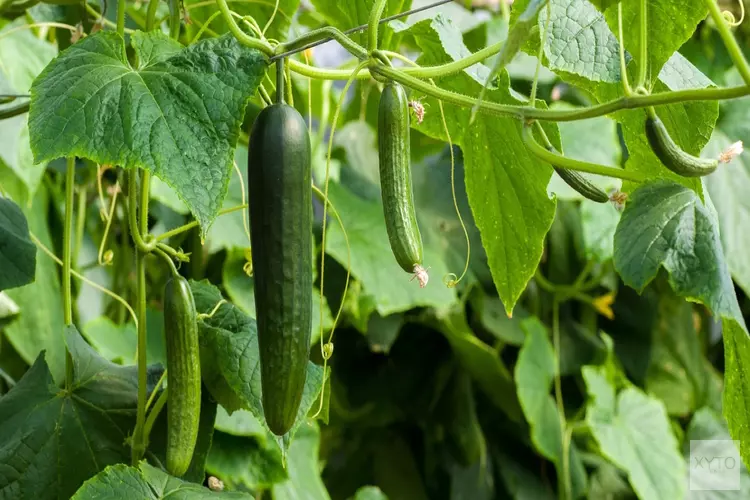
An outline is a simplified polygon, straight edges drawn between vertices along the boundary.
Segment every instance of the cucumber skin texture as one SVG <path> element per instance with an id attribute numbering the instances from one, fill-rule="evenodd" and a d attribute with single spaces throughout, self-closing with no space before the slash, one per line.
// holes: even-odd
<path id="1" fill-rule="evenodd" d="M 250 137 L 248 159 L 249 206 L 256 309 L 261 373 L 262 401 L 266 422 L 275 435 L 284 435 L 295 422 L 306 380 L 312 322 L 312 209 L 311 148 L 306 123 L 298 111 L 285 104 L 274 104 L 264 109 L 255 120 Z"/>
<path id="2" fill-rule="evenodd" d="M 391 248 L 398 263 L 406 272 L 413 273 L 415 265 L 421 265 L 423 258 L 423 247 L 414 207 L 412 188 L 410 161 L 410 120 L 407 95 L 402 86 L 394 82 L 388 82 L 384 87 L 379 103 L 378 124 L 378 140 L 381 192 L 386 228 Z"/>
<path id="3" fill-rule="evenodd" d="M 567 185 L 586 198 L 597 203 L 605 203 L 609 201 L 609 196 L 603 191 L 589 181 L 577 172 L 571 170 L 553 166 L 554 169 Z"/>
<path id="4" fill-rule="evenodd" d="M 683 151 L 672 139 L 662 121 L 658 118 L 654 119 L 650 117 L 647 118 L 645 127 L 647 139 L 652 150 L 659 159 L 668 169 L 677 174 L 684 177 L 699 177 L 707 175 L 715 171 L 718 166 L 718 160 L 712 160 L 699 158 L 691 155 Z"/>
<path id="5" fill-rule="evenodd" d="M 181 277 L 173 277 L 166 282 L 164 293 L 164 320 L 166 344 L 168 393 L 167 398 L 167 419 L 168 425 L 166 466 L 169 473 L 178 477 L 184 475 L 190 464 L 197 440 L 200 420 L 201 388 L 200 357 L 196 309 L 193 295 L 187 280 Z"/>

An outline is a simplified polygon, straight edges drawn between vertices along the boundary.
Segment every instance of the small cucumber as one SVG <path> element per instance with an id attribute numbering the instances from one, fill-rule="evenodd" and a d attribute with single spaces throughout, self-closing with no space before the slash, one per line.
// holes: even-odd
<path id="1" fill-rule="evenodd" d="M 662 121 L 657 117 L 648 117 L 645 126 L 647 139 L 652 150 L 659 159 L 668 169 L 677 174 L 684 177 L 699 177 L 707 175 L 715 171 L 719 163 L 717 159 L 704 159 L 693 156 L 682 150 L 672 139 Z"/>
<path id="2" fill-rule="evenodd" d="M 198 436 L 201 402 L 201 385 L 200 358 L 196 310 L 193 295 L 187 280 L 181 277 L 173 277 L 166 282 L 164 293 L 164 321 L 167 361 L 167 380 L 168 384 L 167 405 L 167 422 L 168 426 L 166 464 L 168 472 L 175 476 L 182 476 L 188 470 L 193 454 Z"/>
<path id="3" fill-rule="evenodd" d="M 544 148 L 534 139 L 532 125 L 524 125 L 522 133 L 522 137 L 527 150 L 540 159 L 550 164 L 567 185 L 586 198 L 599 203 L 605 203 L 609 200 L 609 196 L 603 191 L 577 172 L 573 170 L 567 169 L 561 166 L 561 162 L 565 160 L 554 148 Z"/>
<path id="4" fill-rule="evenodd" d="M 266 421 L 271 431 L 277 435 L 284 435 L 293 426 L 300 405 L 307 372 L 312 324 L 312 207 L 311 146 L 305 121 L 296 109 L 284 103 L 276 103 L 264 109 L 255 120 L 250 136 L 248 159 L 249 206 L 256 309 L 261 372 L 262 402 Z"/>
<path id="5" fill-rule="evenodd" d="M 380 179 L 384 216 L 391 249 L 398 263 L 406 272 L 415 273 L 417 265 L 421 268 L 423 257 L 423 249 L 421 237 L 417 222 L 413 199 L 410 162 L 410 119 L 406 92 L 400 84 L 388 81 L 385 85 L 379 101 L 378 126 Z"/>

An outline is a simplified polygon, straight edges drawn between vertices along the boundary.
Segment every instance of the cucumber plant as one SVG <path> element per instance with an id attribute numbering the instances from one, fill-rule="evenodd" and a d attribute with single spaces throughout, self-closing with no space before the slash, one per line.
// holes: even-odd
<path id="1" fill-rule="evenodd" d="M 594 497 L 684 498 L 682 445 L 700 429 L 749 442 L 746 386 L 748 285 L 742 229 L 732 227 L 748 180 L 738 164 L 717 168 L 742 154 L 743 114 L 750 91 L 750 67 L 740 47 L 748 44 L 739 5 L 702 0 L 616 2 L 500 2 L 498 12 L 456 4 L 436 16 L 444 1 L 399 11 L 407 2 L 348 0 L 341 10 L 295 2 L 231 2 L 90 2 L 18 0 L 0 0 L 0 355 L 0 448 L 13 451 L 0 456 L 0 494 L 20 499 L 131 497 L 138 491 L 189 498 L 228 494 L 233 498 L 358 498 L 374 491 L 357 488 L 377 483 L 389 498 L 508 497 L 531 491 L 572 499 Z M 550 199 L 550 165 L 584 200 Z M 583 173 L 622 179 L 624 192 L 606 193 L 587 180 Z M 347 57 L 323 68 L 320 43 L 337 42 Z M 605 16 L 595 27 L 610 51 L 584 44 L 589 30 L 569 32 Z M 606 398 L 618 428 L 590 424 Z M 536 56 L 534 72 L 515 63 L 519 50 Z M 499 24 L 508 27 L 504 40 L 479 47 Z M 691 150 L 724 151 L 713 160 L 689 155 L 677 143 Z M 421 286 L 390 275 L 394 261 Z M 613 442 L 628 443 L 630 460 L 619 460 Z M 632 377 L 633 355 L 643 360 L 645 377 Z M 723 416 L 713 409 L 723 373 Z M 398 24 L 417 9 L 432 19 Z M 446 274 L 428 285 L 427 263 Z M 689 180 L 665 181 L 663 166 Z M 632 38 L 624 37 L 623 20 L 634 20 Z M 707 81 L 735 83 L 667 90 Z M 674 357 L 686 366 L 676 371 L 663 362 Z M 632 441 L 633 426 L 653 439 Z M 738 458 L 750 464 L 749 450 L 740 447 Z M 713 342 L 720 321 L 724 347 Z M 647 407 L 637 424 L 627 417 Z M 345 34 L 333 26 L 358 26 Z M 604 156 L 617 166 L 594 163 Z M 626 283 L 644 294 L 625 293 Z M 659 470 L 644 480 L 641 470 Z"/>

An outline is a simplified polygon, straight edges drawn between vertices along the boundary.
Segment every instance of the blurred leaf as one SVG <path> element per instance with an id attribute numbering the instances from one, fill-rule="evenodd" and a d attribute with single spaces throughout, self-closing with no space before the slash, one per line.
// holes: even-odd
<path id="1" fill-rule="evenodd" d="M 150 197 L 168 207 L 176 213 L 185 215 L 189 213 L 189 209 L 172 188 L 168 184 L 156 177 L 151 177 Z"/>
<path id="2" fill-rule="evenodd" d="M 253 438 L 233 436 L 222 432 L 215 432 L 213 442 L 206 465 L 207 472 L 221 479 L 229 489 L 236 489 L 241 486 L 252 490 L 265 489 L 276 483 L 283 481 L 287 478 L 287 472 L 282 464 L 282 454 L 278 447 L 270 440 L 258 440 Z"/>
<path id="3" fill-rule="evenodd" d="M 603 455 L 627 473 L 632 486 L 641 500 L 658 500 L 666 498 L 682 498 L 685 493 L 684 473 L 686 468 L 678 449 L 678 442 L 671 430 L 668 416 L 663 404 L 658 400 L 649 397 L 635 387 L 627 387 L 618 394 L 610 384 L 604 372 L 605 368 L 587 366 L 583 368 L 583 374 L 590 400 L 587 407 L 586 422 Z"/>
<path id="4" fill-rule="evenodd" d="M 272 21 L 265 33 L 265 37 L 282 41 L 286 40 L 289 29 L 295 14 L 300 8 L 300 0 L 279 0 L 273 1 L 268 2 L 250 3 L 237 3 L 232 6 L 232 10 L 243 16 L 252 16 L 261 29 L 265 29 L 267 22 Z M 212 5 L 191 5 L 190 16 L 197 26 L 202 26 L 216 10 Z M 228 27 L 221 15 L 211 23 L 211 29 L 215 32 L 221 34 L 228 32 Z M 274 13 L 276 3 L 279 9 Z"/>
<path id="5" fill-rule="evenodd" d="M 64 373 L 65 353 L 63 333 L 63 322 L 62 299 L 57 264 L 38 248 L 36 260 L 36 277 L 34 282 L 23 287 L 6 291 L 7 295 L 19 306 L 21 312 L 13 322 L 4 328 L 5 335 L 27 364 L 32 364 L 42 350 L 46 350 L 46 361 L 54 379 L 61 382 Z M 46 188 L 40 188 L 34 198 L 33 205 L 23 210 L 27 217 L 29 229 L 47 248 L 54 248 L 48 225 L 47 214 L 49 200 Z"/>
<path id="6" fill-rule="evenodd" d="M 460 466 L 453 466 L 451 469 L 451 483 L 450 500 L 490 500 L 495 498 L 494 476 L 492 473 L 492 463 L 489 457 L 485 457 L 487 459 L 478 461 L 466 467 Z"/>
<path id="7" fill-rule="evenodd" d="M 272 492 L 274 500 L 295 500 L 301 498 L 309 500 L 315 500 L 319 499 L 326 500 L 330 498 L 320 476 L 318 457 L 320 442 L 320 432 L 316 424 L 304 423 L 299 429 L 296 437 L 289 449 L 287 463 L 288 480 L 273 485 Z"/>
<path id="8" fill-rule="evenodd" d="M 86 482 L 82 488 L 73 496 L 71 500 L 94 500 L 106 498 L 112 500 L 127 499 L 160 500 L 168 498 L 178 498 L 182 500 L 224 499 L 231 500 L 252 500 L 252 496 L 246 493 L 230 492 L 214 492 L 202 486 L 177 479 L 143 461 L 137 468 L 121 464 L 110 466 Z"/>
<path id="9" fill-rule="evenodd" d="M 487 447 L 483 433 L 478 420 L 471 379 L 464 369 L 458 368 L 448 382 L 443 392 L 441 403 L 439 407 L 440 419 L 444 424 L 446 431 L 446 443 L 449 450 L 460 467 L 468 467 L 478 462 L 486 463 Z"/>
<path id="10" fill-rule="evenodd" d="M 715 443 L 719 446 L 723 444 L 730 445 L 730 437 L 726 421 L 720 413 L 706 407 L 698 410 L 693 416 L 687 428 L 683 449 L 685 459 L 691 464 L 686 481 L 689 481 L 690 474 L 700 474 L 702 470 L 695 466 L 695 459 L 690 457 L 690 443 L 694 440 L 704 440 L 725 441 L 725 443 Z M 705 491 L 691 490 L 689 496 L 690 500 L 732 500 L 746 497 L 750 491 L 750 474 L 744 464 L 740 461 L 737 465 L 740 469 L 740 490 L 712 490 L 711 485 L 717 486 L 716 479 L 721 480 L 721 476 L 708 478 L 702 485 L 709 488 Z"/>
<path id="11" fill-rule="evenodd" d="M 219 216 L 209 230 L 207 237 L 208 248 L 211 253 L 224 249 L 230 251 L 236 248 L 250 248 L 250 243 L 245 228 L 246 220 L 249 229 L 248 208 Z M 247 166 L 248 152 L 246 146 L 238 145 L 234 152 L 234 161 L 238 169 L 232 168 L 226 197 L 223 202 L 222 209 L 224 210 L 248 203 L 247 194 Z M 242 176 L 242 182 L 239 181 L 238 170 Z"/>
<path id="12" fill-rule="evenodd" d="M 376 486 L 365 486 L 358 489 L 356 493 L 351 500 L 388 500 L 388 497 Z"/>
<path id="13" fill-rule="evenodd" d="M 137 339 L 137 333 L 136 328 L 131 322 L 124 325 L 117 325 L 108 318 L 103 316 L 85 323 L 81 333 L 102 357 L 119 364 L 132 364 L 135 362 Z"/>
<path id="14" fill-rule="evenodd" d="M 618 468 L 612 465 L 606 463 L 599 466 L 594 472 L 591 477 L 589 490 L 587 498 L 590 500 L 598 500 L 604 498 L 611 500 L 632 500 L 636 498 L 627 481 Z"/>
<path id="15" fill-rule="evenodd" d="M 20 29 L 11 33 L 9 32 L 27 23 L 24 18 L 19 19 L 6 25 L 0 32 L 0 80 L 4 80 L 7 84 L 0 83 L 0 92 L 9 93 L 28 94 L 34 79 L 56 54 L 57 50 L 53 45 L 42 39 L 35 36 L 30 30 Z M 48 162 L 34 163 L 30 147 L 27 114 L 0 121 L 0 163 L 5 163 L 20 179 L 28 191 L 28 197 L 33 197 L 40 183 Z M 14 104 L 21 102 L 17 100 Z"/>
<path id="16" fill-rule="evenodd" d="M 12 200 L 0 197 L 0 243 L 0 283 L 0 291 L 25 285 L 34 281 L 35 277 L 36 257 L 36 247 L 29 237 L 28 223 L 22 211 Z"/>
<path id="17" fill-rule="evenodd" d="M 388 354 L 392 345 L 396 340 L 401 329 L 404 324 L 405 319 L 403 314 L 394 314 L 383 317 L 376 312 L 369 317 L 366 333 L 366 338 L 371 347 L 372 352 Z"/>
<path id="18" fill-rule="evenodd" d="M 222 270 L 223 284 L 228 296 L 236 306 L 251 317 L 255 319 L 254 280 L 244 272 L 243 267 L 247 261 L 243 252 L 233 251 L 227 257 Z M 312 345 L 320 339 L 320 291 L 313 286 L 311 342 Z M 333 317 L 324 296 L 323 311 L 323 331 L 328 332 L 333 325 Z"/>
<path id="19" fill-rule="evenodd" d="M 493 454 L 497 468 L 498 473 L 506 489 L 514 500 L 552 500 L 557 498 L 545 480 L 539 477 L 534 474 L 518 460 L 514 454 L 509 454 L 510 450 L 504 451 L 496 450 Z"/>
<path id="20" fill-rule="evenodd" d="M 555 354 L 544 327 L 537 318 L 530 318 L 523 321 L 522 325 L 526 333 L 526 338 L 520 351 L 515 369 L 515 380 L 520 404 L 526 419 L 531 427 L 531 439 L 536 449 L 540 454 L 554 463 L 560 477 L 564 470 L 563 457 L 563 430 L 561 426 L 561 418 L 550 391 L 555 375 Z M 586 474 L 577 452 L 575 445 L 571 443 L 569 450 L 568 465 L 570 472 L 571 491 L 573 498 L 579 498 L 586 490 Z"/>
<path id="21" fill-rule="evenodd" d="M 0 463 L 4 472 L 0 478 L 0 491 L 6 492 L 9 498 L 69 498 L 83 482 L 108 465 L 130 460 L 130 450 L 125 441 L 135 424 L 137 380 L 136 367 L 120 367 L 98 356 L 84 341 L 72 325 L 66 328 L 66 339 L 73 361 L 73 382 L 69 392 L 57 388 L 46 363 L 44 353 L 40 354 L 34 364 L 13 389 L 0 400 L 0 440 L 3 444 Z"/>
<path id="22" fill-rule="evenodd" d="M 513 318 L 508 318 L 507 313 L 501 301 L 496 297 L 487 294 L 478 287 L 474 287 L 470 296 L 470 304 L 475 311 L 478 317 L 480 325 L 500 341 L 513 345 L 519 345 L 523 344 L 525 335 L 521 325 L 521 321 L 527 314 L 521 308 L 517 308 Z"/>
<path id="23" fill-rule="evenodd" d="M 316 12 L 324 18 L 328 24 L 343 30 L 369 23 L 369 13 L 375 0 L 351 0 L 344 2 L 336 0 L 310 0 Z M 409 10 L 412 0 L 387 0 L 382 18 L 401 12 Z M 380 38 L 379 48 L 390 49 L 388 41 L 392 35 L 391 28 L 381 25 L 379 28 Z M 366 34 L 358 33 L 353 35 L 353 41 L 364 45 L 368 42 Z"/>
<path id="24" fill-rule="evenodd" d="M 417 464 L 410 448 L 403 438 L 397 435 L 388 433 L 380 435 L 374 444 L 373 467 L 373 472 L 376 483 L 383 491 L 389 500 L 428 500 L 428 496 Z"/>
<path id="25" fill-rule="evenodd" d="M 667 284 L 662 282 L 659 291 L 655 321 L 652 332 L 649 366 L 645 382 L 645 390 L 662 401 L 670 415 L 686 417 L 702 406 L 705 402 L 707 381 L 699 336 L 694 327 L 693 310 L 692 305 L 674 294 Z"/>
<path id="26" fill-rule="evenodd" d="M 611 259 L 614 253 L 613 245 L 615 232 L 620 219 L 620 213 L 612 203 L 599 204 L 589 200 L 584 200 L 581 204 L 580 210 L 581 216 L 582 236 L 587 260 L 603 263 Z"/>
<path id="27" fill-rule="evenodd" d="M 230 415 L 223 407 L 219 407 L 217 411 L 217 415 L 215 423 L 215 428 L 220 431 L 235 436 L 253 437 L 261 440 L 265 438 L 267 431 L 257 418 L 250 411 L 242 409 L 235 411 Z"/>
<path id="28" fill-rule="evenodd" d="M 211 318 L 199 321 L 199 330 L 201 338 L 201 348 L 207 350 L 205 355 L 212 358 L 223 378 L 243 407 L 249 409 L 265 428 L 266 426 L 261 398 L 261 386 L 257 337 L 257 329 L 255 320 L 230 303 L 225 303 L 219 307 Z M 295 423 L 286 435 L 277 439 L 280 447 L 287 449 L 298 427 L 305 421 L 307 413 L 312 405 L 316 401 L 323 382 L 323 368 L 309 362 L 302 400 Z M 205 280 L 200 282 L 190 281 L 195 300 L 198 314 L 211 312 L 222 299 L 220 291 Z"/>
<path id="29" fill-rule="evenodd" d="M 468 372 L 495 405 L 502 410 L 513 420 L 519 420 L 521 415 L 514 383 L 510 373 L 494 349 L 480 341 L 467 325 L 463 309 L 457 310 L 440 311 L 434 325 L 446 338 L 464 369 Z"/>
<path id="30" fill-rule="evenodd" d="M 363 285 L 367 292 L 375 297 L 378 312 L 383 315 L 404 311 L 419 306 L 428 306 L 439 307 L 451 304 L 455 298 L 455 291 L 446 287 L 435 278 L 444 276 L 448 271 L 441 257 L 427 244 L 424 249 L 424 264 L 433 278 L 424 289 L 398 266 L 389 245 L 384 222 L 382 204 L 378 201 L 366 201 L 349 192 L 342 185 L 331 183 L 329 189 L 329 196 L 341 217 L 345 227 L 351 249 L 351 272 Z M 343 266 L 347 267 L 347 252 L 343 234 L 337 223 L 333 220 L 328 224 L 326 248 L 327 253 L 332 256 Z"/>

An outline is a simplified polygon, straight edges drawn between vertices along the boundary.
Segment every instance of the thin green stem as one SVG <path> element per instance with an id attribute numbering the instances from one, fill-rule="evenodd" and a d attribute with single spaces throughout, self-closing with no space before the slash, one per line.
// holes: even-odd
<path id="1" fill-rule="evenodd" d="M 169 34 L 170 38 L 177 40 L 179 38 L 181 21 L 181 10 L 180 6 L 181 0 L 169 0 Z"/>
<path id="2" fill-rule="evenodd" d="M 124 36 L 125 26 L 126 0 L 118 0 L 117 7 L 116 31 L 122 36 Z"/>
<path id="3" fill-rule="evenodd" d="M 72 312 L 71 268 L 71 253 L 74 200 L 75 178 L 75 157 L 69 157 L 67 160 L 66 173 L 65 196 L 65 208 L 63 234 L 63 263 L 62 280 L 63 302 L 64 321 L 66 326 L 73 325 Z M 67 391 L 71 388 L 73 381 L 73 368 L 72 359 L 69 352 L 66 352 L 66 373 L 65 386 Z"/>
<path id="4" fill-rule="evenodd" d="M 561 435 L 563 436 L 562 449 L 565 449 L 564 437 L 566 434 L 567 425 L 561 385 L 560 360 L 560 349 L 561 345 L 560 340 L 559 311 L 559 298 L 555 295 L 553 298 L 552 318 L 553 322 L 552 328 L 553 338 L 553 347 L 555 354 L 555 365 L 554 388 L 556 405 L 560 423 Z M 559 489 L 560 493 L 564 492 L 564 499 L 569 500 L 572 498 L 570 489 L 569 478 L 570 474 L 568 468 L 565 466 L 566 462 L 563 456 L 562 469 L 558 483 L 561 487 Z"/>
<path id="5" fill-rule="evenodd" d="M 265 41 L 251 37 L 241 30 L 235 21 L 227 4 L 226 0 L 215 0 L 229 29 L 236 39 L 243 45 L 260 51 L 269 56 L 273 55 L 274 51 L 270 44 Z"/>
<path id="6" fill-rule="evenodd" d="M 622 2 L 618 2 L 618 32 L 619 52 L 621 79 L 624 95 L 628 97 L 632 95 L 632 90 L 630 86 L 627 73 L 627 69 L 625 57 L 623 26 Z"/>
<path id="7" fill-rule="evenodd" d="M 279 10 L 279 0 L 276 0 L 274 9 L 271 16 L 270 16 L 263 29 L 261 33 L 262 36 L 265 36 L 265 34 L 273 22 Z"/>
<path id="8" fill-rule="evenodd" d="M 277 46 L 275 51 L 276 57 L 284 53 L 296 50 L 304 46 L 326 38 L 335 40 L 352 55 L 359 59 L 366 59 L 368 54 L 366 49 L 352 40 L 341 31 L 331 26 L 326 26 L 306 33 L 292 41 Z M 216 0 L 220 2 L 225 0 Z"/>
<path id="9" fill-rule="evenodd" d="M 30 101 L 27 102 L 15 105 L 16 106 L 0 109 L 0 120 L 14 117 L 29 111 Z"/>
<path id="10" fill-rule="evenodd" d="M 371 52 L 378 49 L 378 39 L 379 23 L 385 8 L 387 1 L 385 0 L 375 0 L 371 10 L 368 25 L 368 50 Z"/>
<path id="11" fill-rule="evenodd" d="M 567 157 L 553 152 L 539 144 L 535 141 L 530 129 L 534 125 L 523 125 L 525 128 L 523 132 L 524 144 L 530 153 L 542 160 L 556 167 L 579 171 L 638 182 L 644 182 L 649 179 L 647 176 L 639 172 L 630 171 L 608 166 L 582 161 Z M 549 146 L 551 145 L 540 125 L 536 128 L 541 132 L 544 142 Z"/>
<path id="12" fill-rule="evenodd" d="M 574 121 L 606 115 L 625 109 L 635 109 L 691 101 L 732 99 L 750 94 L 750 86 L 728 87 L 730 88 L 711 88 L 691 89 L 646 95 L 625 96 L 608 102 L 588 107 L 565 110 L 561 109 L 537 109 L 527 106 L 508 105 L 482 101 L 479 110 L 487 114 L 497 116 L 511 116 L 520 120 L 537 119 L 548 121 Z M 375 72 L 431 97 L 439 99 L 444 102 L 470 108 L 477 102 L 474 98 L 458 93 L 435 87 L 410 75 L 404 71 L 379 65 L 372 68 Z"/>
<path id="13" fill-rule="evenodd" d="M 147 397 L 147 358 L 146 354 L 147 342 L 146 303 L 147 296 L 146 283 L 146 258 L 149 252 L 137 247 L 136 252 L 136 313 L 138 318 L 137 339 L 137 358 L 138 384 L 136 424 L 133 435 L 132 454 L 133 465 L 137 464 L 146 449 L 146 442 L 144 436 L 144 426 Z M 144 170 L 141 179 L 140 200 L 137 196 L 135 187 L 137 176 L 137 171 L 133 170 L 129 183 L 129 203 L 131 216 L 130 225 L 134 240 L 142 239 L 141 235 L 146 233 L 148 228 L 148 208 L 150 184 L 150 173 Z M 135 218 L 135 207 L 137 203 L 140 217 L 140 225 Z M 152 240 L 152 244 L 156 245 L 156 241 Z"/>
<path id="14" fill-rule="evenodd" d="M 637 88 L 644 88 L 646 84 L 648 64 L 648 0 L 639 0 L 639 36 L 640 40 L 639 45 L 639 55 L 638 68 L 639 70 L 637 84 Z"/>
<path id="15" fill-rule="evenodd" d="M 71 260 L 71 269 L 76 269 L 78 260 L 82 246 L 85 227 L 86 217 L 87 187 L 84 185 L 79 188 L 78 199 L 78 203 L 76 211 L 76 217 L 75 242 L 73 249 Z"/>
<path id="16" fill-rule="evenodd" d="M 149 437 L 154 424 L 160 413 L 167 402 L 168 388 L 167 386 L 160 394 L 159 397 L 150 412 L 148 418 L 145 422 L 143 434 L 144 436 L 144 442 L 148 442 Z"/>
<path id="17" fill-rule="evenodd" d="M 167 370 L 165 369 L 162 373 L 159 379 L 153 389 L 148 399 L 146 406 L 146 410 L 148 411 L 157 395 L 162 384 L 167 378 Z"/>
<path id="18" fill-rule="evenodd" d="M 191 222 L 157 236 L 155 241 L 160 242 L 187 231 L 198 226 L 199 225 L 197 221 L 191 221 Z M 221 210 L 217 215 L 219 216 L 248 208 L 246 203 L 242 205 L 239 205 L 226 209 Z"/>
<path id="19" fill-rule="evenodd" d="M 217 17 L 221 15 L 221 11 L 216 11 L 206 20 L 204 24 L 200 26 L 200 28 L 191 41 L 191 45 L 199 40 L 202 35 L 208 30 L 210 25 Z"/>
<path id="20" fill-rule="evenodd" d="M 147 243 L 143 240 L 141 226 L 138 225 L 138 200 L 137 189 L 138 169 L 131 169 L 129 173 L 128 186 L 128 215 L 131 235 L 137 249 L 144 253 L 150 253 L 156 246 L 156 241 L 152 240 Z M 143 223 L 144 214 L 140 214 L 142 218 L 141 222 Z M 143 178 L 149 180 L 150 175 Z M 147 224 L 147 215 L 145 224 Z M 146 201 L 146 208 L 148 204 Z"/>
<path id="21" fill-rule="evenodd" d="M 750 66 L 731 31 L 731 30 L 718 5 L 715 0 L 704 0 L 705 3 L 713 20 L 732 61 L 743 79 L 746 85 L 750 86 Z"/>
<path id="22" fill-rule="evenodd" d="M 275 102 L 278 104 L 283 104 L 285 96 L 284 92 L 285 86 L 284 59 L 280 59 L 275 62 L 276 68 L 276 98 Z"/>
<path id="23" fill-rule="evenodd" d="M 165 251 L 158 247 L 153 251 L 165 260 L 169 267 L 173 277 L 178 277 L 179 273 L 175 265 L 173 260 Z"/>
<path id="24" fill-rule="evenodd" d="M 155 25 L 155 19 L 159 4 L 160 0 L 149 0 L 147 9 L 146 22 L 146 31 L 150 31 L 154 29 Z"/>
<path id="25" fill-rule="evenodd" d="M 138 322 L 135 313 L 125 299 L 108 289 L 90 280 L 74 270 L 71 270 L 71 275 L 116 300 L 129 312 L 137 328 Z M 35 244 L 41 250 L 58 265 L 62 266 L 63 262 L 36 237 L 34 233 L 30 231 L 30 238 Z"/>

